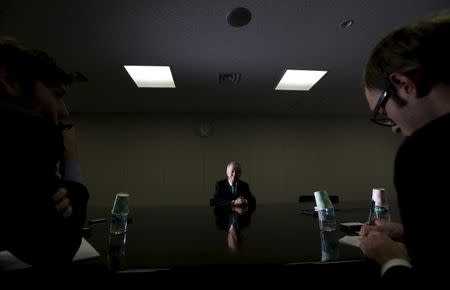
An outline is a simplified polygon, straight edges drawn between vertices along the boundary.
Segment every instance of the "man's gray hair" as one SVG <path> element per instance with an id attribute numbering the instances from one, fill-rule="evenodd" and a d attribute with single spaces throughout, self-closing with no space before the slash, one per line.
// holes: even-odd
<path id="1" fill-rule="evenodd" d="M 231 165 L 236 165 L 240 166 L 240 163 L 236 161 L 232 161 L 228 163 L 226 167 L 227 168 Z"/>

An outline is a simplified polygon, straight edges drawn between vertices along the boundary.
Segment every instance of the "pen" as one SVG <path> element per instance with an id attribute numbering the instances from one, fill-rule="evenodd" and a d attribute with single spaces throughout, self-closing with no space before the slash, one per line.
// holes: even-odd
<path id="1" fill-rule="evenodd" d="M 307 215 L 316 216 L 318 215 L 317 212 L 310 210 L 300 210 L 300 213 L 303 214 Z"/>
<path id="2" fill-rule="evenodd" d="M 87 223 L 89 225 L 97 224 L 98 223 L 102 223 L 106 221 L 106 218 L 99 218 L 101 219 L 96 219 L 88 220 Z"/>

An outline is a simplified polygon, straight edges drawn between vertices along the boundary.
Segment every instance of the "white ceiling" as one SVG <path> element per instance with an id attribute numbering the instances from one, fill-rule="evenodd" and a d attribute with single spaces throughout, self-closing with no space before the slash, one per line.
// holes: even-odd
<path id="1" fill-rule="evenodd" d="M 362 72 L 366 59 L 375 43 L 394 27 L 450 7 L 450 1 L 446 0 L 359 0 L 316 0 L 312 1 L 276 0 L 176 0 L 145 1 L 141 0 L 0 0 L 0 33 L 15 37 L 33 46 L 47 50 L 62 65 L 69 71 L 81 71 L 90 81 L 76 85 L 65 99 L 73 112 L 173 112 L 295 114 L 368 114 L 368 109 L 362 91 Z M 137 88 L 122 65 L 170 65 L 177 89 Z M 286 68 L 330 71 L 309 92 L 275 91 L 275 87 Z M 227 14 L 235 7 L 245 7 L 251 10 L 252 20 L 248 25 L 240 28 L 231 27 L 226 20 Z M 242 73 L 239 85 L 219 84 L 218 73 Z M 356 23 L 348 29 L 341 29 L 339 23 L 351 18 Z"/>

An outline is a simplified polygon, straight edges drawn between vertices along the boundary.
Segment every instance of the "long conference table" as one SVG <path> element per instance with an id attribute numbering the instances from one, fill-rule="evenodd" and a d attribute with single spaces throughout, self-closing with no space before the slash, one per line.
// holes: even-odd
<path id="1" fill-rule="evenodd" d="M 100 254 L 99 261 L 107 266 L 113 273 L 151 273 L 165 271 L 212 271 L 216 270 L 222 272 L 227 270 L 246 269 L 302 269 L 306 268 L 321 272 L 325 265 L 333 265 L 334 269 L 343 269 L 353 264 L 353 269 L 369 268 L 376 269 L 373 264 L 364 257 L 359 248 L 337 242 L 341 237 L 352 234 L 340 230 L 339 224 L 345 222 L 366 222 L 368 214 L 368 202 L 350 202 L 335 205 L 336 210 L 337 230 L 332 232 L 320 232 L 317 217 L 313 215 L 313 203 L 299 204 L 258 204 L 256 208 L 241 215 L 228 211 L 208 206 L 168 206 L 148 207 L 140 206 L 130 207 L 129 223 L 127 233 L 123 235 L 109 235 L 109 220 L 103 223 L 92 225 L 90 233 L 86 238 Z M 110 208 L 102 207 L 91 207 L 88 212 L 88 219 L 109 218 Z"/>

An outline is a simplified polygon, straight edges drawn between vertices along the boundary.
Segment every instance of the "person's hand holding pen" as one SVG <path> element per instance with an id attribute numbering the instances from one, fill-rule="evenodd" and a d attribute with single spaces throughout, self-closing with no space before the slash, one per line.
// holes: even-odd
<path id="1" fill-rule="evenodd" d="M 372 231 L 366 236 L 361 240 L 360 246 L 361 250 L 365 256 L 375 261 L 380 265 L 384 265 L 388 261 L 394 259 L 401 259 L 409 261 L 409 257 L 406 248 L 404 244 L 393 240 L 385 234 L 377 231 Z"/>
<path id="2" fill-rule="evenodd" d="M 362 236 L 367 236 L 372 232 L 379 232 L 384 234 L 396 241 L 402 241 L 404 232 L 403 225 L 399 223 L 392 222 L 386 223 L 375 221 L 375 225 L 368 225 L 366 224 L 361 226 L 361 229 L 359 233 Z"/>

